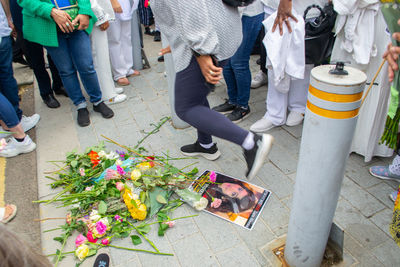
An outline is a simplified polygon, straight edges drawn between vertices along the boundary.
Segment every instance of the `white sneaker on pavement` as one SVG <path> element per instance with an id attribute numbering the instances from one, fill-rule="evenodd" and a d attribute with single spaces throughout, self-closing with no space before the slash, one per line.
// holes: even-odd
<path id="1" fill-rule="evenodd" d="M 18 155 L 22 153 L 28 153 L 36 149 L 36 145 L 27 134 L 22 142 L 18 142 L 14 137 L 12 137 L 8 139 L 6 147 L 1 151 L 0 152 L 0 157 L 13 157 Z"/>
<path id="2" fill-rule="evenodd" d="M 298 125 L 302 122 L 304 118 L 304 114 L 298 112 L 292 111 L 291 111 L 288 116 L 286 121 L 286 125 L 289 126 L 294 126 Z"/>
<path id="3" fill-rule="evenodd" d="M 36 126 L 36 125 L 40 119 L 40 115 L 38 114 L 33 114 L 32 116 L 28 117 L 24 115 L 22 115 L 21 121 L 22 127 L 24 131 L 25 132 L 26 132 Z"/>
<path id="4" fill-rule="evenodd" d="M 250 131 L 254 132 L 259 133 L 265 132 L 275 127 L 277 127 L 267 118 L 265 118 L 263 117 L 252 125 L 250 127 Z"/>
<path id="5" fill-rule="evenodd" d="M 268 80 L 268 78 L 267 76 L 264 72 L 260 70 L 254 77 L 251 82 L 251 88 L 253 88 L 253 89 L 261 87 L 263 85 L 267 84 Z"/>
<path id="6" fill-rule="evenodd" d="M 125 90 L 121 87 L 115 87 L 115 92 L 118 94 L 122 94 L 124 91 Z"/>
<path id="7" fill-rule="evenodd" d="M 120 103 L 126 100 L 127 98 L 128 97 L 124 94 L 119 94 L 114 97 L 109 99 L 108 101 L 107 99 L 107 104 L 115 104 Z"/>

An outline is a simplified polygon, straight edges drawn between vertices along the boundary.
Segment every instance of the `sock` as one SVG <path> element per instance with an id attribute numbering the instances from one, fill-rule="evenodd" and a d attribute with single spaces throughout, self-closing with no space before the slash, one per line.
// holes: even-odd
<path id="1" fill-rule="evenodd" d="M 242 147 L 247 150 L 249 150 L 253 149 L 254 145 L 255 145 L 254 138 L 254 134 L 251 132 L 250 131 L 243 142 Z"/>
<path id="2" fill-rule="evenodd" d="M 14 139 L 18 142 L 23 142 L 25 140 L 25 136 L 24 138 L 15 138 L 14 136 Z"/>
<path id="3" fill-rule="evenodd" d="M 389 165 L 389 171 L 394 174 L 396 175 L 400 175 L 400 156 L 398 155 L 396 155 L 396 156 L 393 160 L 392 164 Z"/>
<path id="4" fill-rule="evenodd" d="M 205 148 L 206 149 L 212 148 L 211 147 L 215 144 L 212 142 L 208 144 L 205 144 L 199 143 L 201 147 Z"/>

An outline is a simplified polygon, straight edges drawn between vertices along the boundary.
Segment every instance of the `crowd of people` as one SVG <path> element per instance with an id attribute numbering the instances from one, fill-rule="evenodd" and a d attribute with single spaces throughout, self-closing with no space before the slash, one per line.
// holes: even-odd
<path id="1" fill-rule="evenodd" d="M 44 104 L 53 109 L 61 106 L 54 94 L 69 97 L 76 107 L 78 125 L 84 127 L 90 124 L 90 114 L 86 100 L 82 93 L 81 81 L 93 106 L 93 111 L 98 112 L 107 120 L 115 115 L 108 105 L 122 102 L 128 99 L 121 88 L 132 83 L 132 77 L 140 75 L 133 63 L 132 42 L 142 42 L 131 37 L 131 29 L 138 26 L 138 22 L 132 19 L 133 12 L 138 12 L 145 34 L 154 35 L 154 41 L 160 41 L 162 32 L 170 46 L 162 50 L 161 54 L 172 53 L 176 73 L 174 106 L 177 116 L 197 129 L 197 140 L 192 144 L 181 146 L 181 152 L 188 156 L 202 156 L 209 160 L 215 160 L 221 155 L 212 137 L 219 137 L 241 146 L 247 166 L 246 176 L 251 179 L 255 176 L 265 161 L 272 146 L 273 137 L 265 132 L 282 125 L 293 126 L 301 124 L 304 118 L 311 70 L 315 65 L 305 61 L 305 31 L 303 14 L 308 7 L 315 4 L 321 7 L 333 4 L 342 22 L 343 33 L 338 30 L 332 56 L 335 61 L 347 61 L 351 57 L 351 64 L 364 70 L 370 75 L 369 68 L 383 57 L 388 59 L 389 64 L 381 74 L 379 86 L 376 91 L 390 90 L 385 85 L 393 79 L 393 72 L 398 70 L 397 61 L 400 48 L 386 46 L 391 37 L 386 34 L 382 16 L 379 11 L 379 1 L 371 1 L 357 5 L 333 0 L 253 0 L 251 4 L 239 8 L 232 6 L 235 1 L 217 0 L 194 1 L 190 0 L 78 0 L 0 0 L 0 116 L 3 135 L 12 135 L 4 148 L 0 152 L 1 157 L 10 157 L 33 151 L 36 145 L 25 132 L 35 126 L 41 117 L 37 114 L 28 117 L 23 115 L 19 107 L 18 88 L 12 70 L 13 42 L 20 43 L 27 62 L 33 69 Z M 360 131 L 354 137 L 354 151 L 364 156 L 367 162 L 374 156 L 391 156 L 392 150 L 378 146 L 378 136 L 382 134 L 387 110 L 383 110 L 379 120 L 369 124 L 368 131 L 375 131 L 370 143 L 357 142 L 365 137 L 365 122 L 370 114 L 374 113 L 377 105 L 387 107 L 389 94 L 382 94 L 378 102 L 364 106 L 360 113 Z M 247 129 L 236 125 L 251 114 L 249 102 L 251 90 L 267 84 L 265 115 Z M 358 30 L 346 25 L 355 22 L 345 16 L 351 16 L 348 10 L 359 12 L 364 19 L 369 19 L 368 25 L 358 25 L 354 27 L 369 27 L 376 33 L 373 40 L 366 45 L 360 46 L 347 38 L 349 29 Z M 371 168 L 370 173 L 378 178 L 400 180 L 400 156 L 396 156 L 392 165 Z M 225 102 L 211 108 L 207 99 L 208 95 L 223 77 L 227 86 L 227 98 Z M 258 39 L 260 43 L 260 71 L 252 79 L 249 64 L 250 56 Z M 0 220 L 7 222 L 15 215 L 16 209 L 9 205 L 0 209 Z M 319 10 L 312 10 L 308 15 L 307 19 L 319 16 Z M 45 53 L 51 73 L 51 79 L 46 69 Z M 21 62 L 20 54 L 15 61 Z M 398 33 L 393 37 L 400 39 Z"/>

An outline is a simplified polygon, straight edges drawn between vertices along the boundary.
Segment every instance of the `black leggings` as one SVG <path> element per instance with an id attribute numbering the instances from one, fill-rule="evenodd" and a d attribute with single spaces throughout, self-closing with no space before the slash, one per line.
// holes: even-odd
<path id="1" fill-rule="evenodd" d="M 249 132 L 241 128 L 232 122 L 225 116 L 215 111 L 211 110 L 207 98 L 212 86 L 206 82 L 195 57 L 192 57 L 191 61 L 188 67 L 176 74 L 175 89 L 175 109 L 178 117 L 197 129 L 198 135 L 198 141 L 202 144 L 210 144 L 212 141 L 212 135 L 230 141 L 239 145 L 242 145 Z"/>

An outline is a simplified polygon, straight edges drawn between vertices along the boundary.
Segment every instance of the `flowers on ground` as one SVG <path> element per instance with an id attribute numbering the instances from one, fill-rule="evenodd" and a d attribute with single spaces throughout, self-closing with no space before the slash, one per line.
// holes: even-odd
<path id="1" fill-rule="evenodd" d="M 147 215 L 147 211 L 146 206 L 145 204 L 140 202 L 137 195 L 133 194 L 132 194 L 131 190 L 126 188 L 124 191 L 123 198 L 126 205 L 127 206 L 132 218 L 135 219 L 139 220 L 143 220 L 145 219 Z"/>
<path id="2" fill-rule="evenodd" d="M 175 221 L 166 221 L 168 222 L 164 222 L 164 224 L 168 225 L 169 228 L 171 228 L 175 225 Z"/>
<path id="3" fill-rule="evenodd" d="M 76 247 L 78 247 L 87 242 L 89 240 L 86 237 L 81 234 L 79 234 L 76 239 L 75 242 Z"/>
<path id="4" fill-rule="evenodd" d="M 125 186 L 124 183 L 120 182 L 117 182 L 116 184 L 116 188 L 120 191 L 124 190 Z"/>
<path id="5" fill-rule="evenodd" d="M 211 170 L 209 178 L 211 180 L 209 181 L 215 183 L 216 181 L 216 174 L 213 170 L 212 172 Z"/>
<path id="6" fill-rule="evenodd" d="M 91 168 L 95 168 L 100 162 L 98 153 L 92 150 L 92 151 L 89 152 L 88 155 L 90 159 L 92 164 L 93 164 L 93 167 Z"/>
<path id="7" fill-rule="evenodd" d="M 77 249 L 76 248 L 75 254 L 81 261 L 87 257 L 89 253 L 89 247 L 85 244 L 80 245 Z"/>

